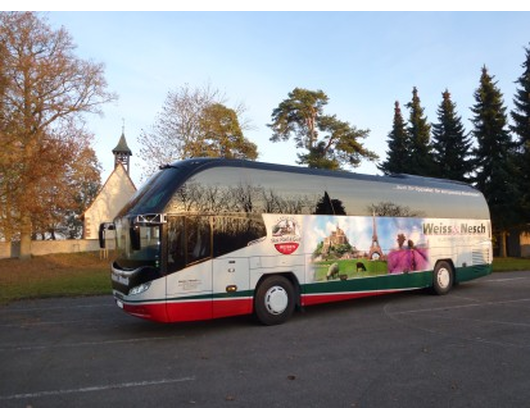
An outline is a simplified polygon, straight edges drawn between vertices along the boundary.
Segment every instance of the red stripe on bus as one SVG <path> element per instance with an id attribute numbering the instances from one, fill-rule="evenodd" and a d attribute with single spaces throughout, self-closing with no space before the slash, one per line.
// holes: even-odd
<path id="1" fill-rule="evenodd" d="M 146 319 L 159 322 L 175 322 L 196 321 L 250 314 L 253 310 L 253 298 L 249 298 L 212 300 L 183 301 L 142 304 L 133 304 L 123 303 L 123 310 L 132 315 Z M 379 295 L 397 292 L 398 290 L 381 290 L 377 291 L 342 293 L 314 294 L 301 296 L 301 305 L 305 306 L 342 301 Z"/>
<path id="2" fill-rule="evenodd" d="M 217 300 L 213 302 L 209 300 L 167 302 L 133 305 L 125 303 L 123 305 L 124 311 L 132 315 L 146 319 L 159 322 L 178 322 L 203 320 L 248 314 L 252 313 L 252 298 L 247 298 L 243 299 L 235 299 Z"/>
<path id="3" fill-rule="evenodd" d="M 130 304 L 123 302 L 123 310 L 131 315 L 150 320 L 160 322 L 170 322 L 167 316 L 165 303 L 147 304 Z"/>
<path id="4" fill-rule="evenodd" d="M 357 298 L 361 298 L 379 295 L 388 293 L 392 293 L 394 291 L 372 291 L 368 292 L 364 292 L 344 293 L 334 294 L 306 295 L 302 295 L 301 300 L 302 306 L 306 306 L 318 304 L 335 302 L 354 299 Z"/>
<path id="5" fill-rule="evenodd" d="M 244 315 L 252 313 L 253 309 L 253 300 L 250 296 L 246 298 L 231 299 L 215 300 L 213 303 L 213 317 L 217 318 L 235 316 L 240 315 Z"/>

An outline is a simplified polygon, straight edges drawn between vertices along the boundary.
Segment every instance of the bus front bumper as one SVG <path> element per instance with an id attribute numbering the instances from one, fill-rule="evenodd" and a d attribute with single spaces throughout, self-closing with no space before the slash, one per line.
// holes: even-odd
<path id="1" fill-rule="evenodd" d="M 114 291 L 114 299 L 117 306 L 125 312 L 133 316 L 157 322 L 169 322 L 167 316 L 166 305 L 165 301 L 137 301 L 130 300 L 119 292 Z"/>

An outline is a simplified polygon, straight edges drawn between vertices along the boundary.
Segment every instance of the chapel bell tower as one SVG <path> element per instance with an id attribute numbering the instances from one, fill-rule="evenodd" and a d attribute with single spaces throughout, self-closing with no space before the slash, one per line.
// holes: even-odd
<path id="1" fill-rule="evenodd" d="M 122 134 L 116 147 L 112 151 L 114 155 L 115 159 L 115 163 L 114 168 L 116 168 L 119 163 L 121 163 L 129 176 L 130 164 L 130 156 L 132 156 L 132 152 L 128 146 L 125 138 L 124 131 Z"/>

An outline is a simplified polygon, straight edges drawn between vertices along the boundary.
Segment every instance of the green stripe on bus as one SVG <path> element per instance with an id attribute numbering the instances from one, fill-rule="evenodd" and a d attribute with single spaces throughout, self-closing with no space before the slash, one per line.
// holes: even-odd
<path id="1" fill-rule="evenodd" d="M 373 277 L 356 278 L 336 281 L 325 281 L 303 285 L 301 287 L 303 294 L 313 294 L 343 292 L 362 292 L 379 291 L 400 289 L 421 288 L 430 286 L 432 282 L 432 272 L 427 271 L 423 272 L 414 272 L 401 274 L 385 275 Z"/>
<path id="2" fill-rule="evenodd" d="M 344 280 L 323 281 L 319 282 L 300 285 L 302 294 L 307 295 L 327 293 L 358 292 L 363 292 L 408 289 L 432 287 L 433 271 L 425 271 L 423 272 L 412 272 L 408 273 L 355 278 Z M 203 300 L 232 299 L 253 297 L 255 290 L 245 290 L 229 293 L 202 294 L 163 299 L 152 299 L 137 301 L 133 300 L 129 300 L 125 297 L 120 299 L 126 303 L 133 304 L 151 303 L 172 302 L 195 300 Z M 472 280 L 492 273 L 492 264 L 486 264 L 467 267 L 456 268 L 456 282 L 460 283 Z"/>
<path id="3" fill-rule="evenodd" d="M 458 283 L 472 280 L 481 277 L 491 274 L 492 270 L 492 264 L 484 264 L 482 265 L 477 265 L 466 267 L 456 268 L 456 280 Z"/>
<path id="4" fill-rule="evenodd" d="M 178 302 L 182 302 L 192 300 L 208 300 L 231 299 L 239 299 L 243 298 L 254 297 L 254 290 L 244 290 L 244 291 L 232 293 L 223 293 L 196 295 L 184 296 L 176 298 L 162 299 L 131 300 L 125 298 L 120 300 L 128 304 L 136 305 L 140 305 L 150 303 L 161 303 Z"/>

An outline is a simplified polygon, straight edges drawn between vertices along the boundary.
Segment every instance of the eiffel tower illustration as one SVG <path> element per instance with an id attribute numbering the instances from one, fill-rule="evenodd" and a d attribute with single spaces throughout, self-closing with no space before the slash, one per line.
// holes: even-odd
<path id="1" fill-rule="evenodd" d="M 380 246 L 378 241 L 376 224 L 375 211 L 373 213 L 373 220 L 372 239 L 372 243 L 368 254 L 368 258 L 372 261 L 374 254 L 378 254 L 378 259 L 382 259 L 384 256 L 383 252 Z"/>

